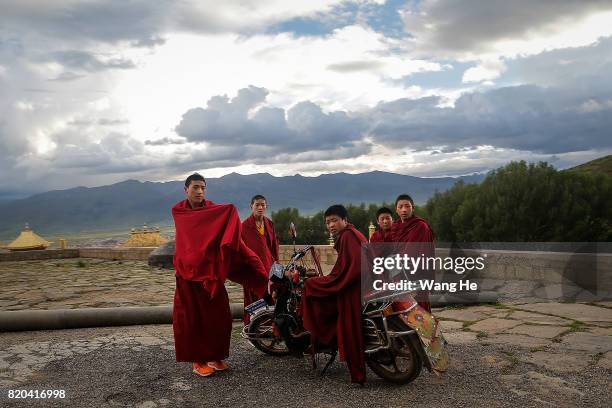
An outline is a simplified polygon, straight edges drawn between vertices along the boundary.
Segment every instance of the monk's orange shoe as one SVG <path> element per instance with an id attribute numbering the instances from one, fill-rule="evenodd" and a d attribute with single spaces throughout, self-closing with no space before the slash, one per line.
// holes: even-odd
<path id="1" fill-rule="evenodd" d="M 207 363 L 208 367 L 209 367 L 217 371 L 223 371 L 229 368 L 227 364 L 225 362 L 221 361 L 212 361 L 214 362 L 209 362 Z"/>
<path id="2" fill-rule="evenodd" d="M 211 367 L 206 364 L 194 363 L 193 366 L 193 373 L 194 373 L 200 376 L 206 377 L 212 375 L 215 371 L 215 369 Z"/>

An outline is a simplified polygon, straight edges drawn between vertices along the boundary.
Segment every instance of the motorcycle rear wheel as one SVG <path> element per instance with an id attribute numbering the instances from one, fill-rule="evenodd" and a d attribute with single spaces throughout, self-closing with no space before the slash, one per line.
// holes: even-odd
<path id="1" fill-rule="evenodd" d="M 275 335 L 273 329 L 274 315 L 274 311 L 264 311 L 251 317 L 247 332 L 252 336 L 249 340 L 257 349 L 267 354 L 275 356 L 284 356 L 289 354 L 289 350 L 283 340 Z"/>
<path id="2" fill-rule="evenodd" d="M 386 353 L 385 358 L 377 358 L 376 355 L 368 356 L 366 362 L 370 369 L 381 378 L 387 381 L 398 384 L 407 384 L 415 380 L 420 374 L 423 364 L 421 357 L 410 340 L 406 338 L 401 338 L 393 340 L 398 343 L 390 350 L 380 351 Z"/>

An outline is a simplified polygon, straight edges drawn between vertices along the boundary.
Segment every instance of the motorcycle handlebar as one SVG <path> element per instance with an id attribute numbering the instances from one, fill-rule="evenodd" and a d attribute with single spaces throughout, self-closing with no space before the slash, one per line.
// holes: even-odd
<path id="1" fill-rule="evenodd" d="M 307 252 L 313 247 L 312 245 L 308 245 L 301 250 L 300 251 L 296 251 L 292 258 L 293 261 L 296 261 L 306 255 Z"/>

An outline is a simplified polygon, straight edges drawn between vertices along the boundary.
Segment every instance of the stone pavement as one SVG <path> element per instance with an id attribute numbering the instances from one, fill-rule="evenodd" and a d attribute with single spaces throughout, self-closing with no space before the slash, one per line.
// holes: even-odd
<path id="1" fill-rule="evenodd" d="M 193 376 L 188 365 L 174 362 L 172 326 L 139 326 L 13 333 L 0 333 L 0 406 L 142 406 L 249 406 L 264 405 L 306 407 L 383 406 L 427 406 L 438 407 L 465 406 L 499 407 L 512 406 L 608 406 L 612 389 L 612 302 L 570 303 L 549 302 L 522 296 L 530 282 L 503 282 L 505 288 L 514 285 L 501 304 L 437 309 L 435 313 L 441 320 L 450 346 L 452 365 L 448 373 L 440 378 L 425 372 L 409 386 L 395 386 L 384 382 L 370 372 L 368 384 L 363 389 L 350 385 L 344 364 L 335 363 L 326 377 L 321 378 L 311 371 L 307 360 L 269 357 L 256 350 L 234 333 L 230 361 L 233 370 L 205 379 Z M 0 263 L 0 311 L 34 309 L 167 305 L 172 303 L 174 280 L 173 271 L 150 268 L 145 262 L 90 259 L 59 260 Z M 64 389 L 67 397 L 62 400 L 8 400 L 10 389 Z M 232 302 L 242 301 L 242 288 L 227 284 Z"/>
<path id="2" fill-rule="evenodd" d="M 120 261 L 86 258 L 9 262 L 0 262 L 0 311 L 24 310 L 88 308 L 93 307 L 150 306 L 171 305 L 174 296 L 175 280 L 173 270 L 152 268 L 143 261 Z M 548 284 L 542 287 L 542 283 L 518 280 L 504 281 L 496 279 L 483 279 L 479 282 L 481 290 L 497 292 L 502 300 L 515 303 L 520 302 L 565 299 L 594 302 L 611 298 L 608 293 L 594 294 L 585 290 L 578 290 L 570 284 Z M 231 302 L 242 303 L 242 288 L 228 281 L 226 285 Z"/>
<path id="3" fill-rule="evenodd" d="M 449 372 L 439 378 L 425 371 L 409 386 L 397 386 L 386 383 L 370 372 L 365 388 L 350 385 L 345 365 L 336 361 L 324 378 L 310 370 L 306 359 L 269 357 L 254 349 L 239 336 L 240 326 L 235 326 L 230 359 L 231 370 L 207 379 L 193 376 L 187 363 L 175 363 L 171 325 L 139 326 L 0 334 L 0 406 L 24 406 L 34 403 L 38 406 L 76 407 L 85 406 L 137 406 L 142 407 L 183 406 L 258 406 L 265 405 L 307 407 L 321 406 L 332 407 L 424 406 L 441 407 L 467 406 L 486 407 L 577 406 L 608 407 L 612 391 L 612 304 L 516 303 L 439 309 L 435 313 L 443 322 L 450 349 L 452 363 Z M 46 389 L 66 390 L 66 398 L 62 400 L 8 400 L 9 389 L 41 390 Z"/>
<path id="4" fill-rule="evenodd" d="M 116 261 L 86 258 L 75 258 L 38 261 L 0 262 L 0 311 L 39 309 L 64 309 L 96 307 L 148 306 L 168 305 L 172 303 L 175 285 L 174 271 L 170 270 L 151 268 L 143 261 Z M 227 286 L 230 300 L 234 302 L 242 302 L 242 288 L 228 281 Z"/>

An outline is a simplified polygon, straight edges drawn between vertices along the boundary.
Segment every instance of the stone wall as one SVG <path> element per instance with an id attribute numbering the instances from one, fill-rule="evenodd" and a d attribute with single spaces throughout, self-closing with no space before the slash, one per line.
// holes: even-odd
<path id="1" fill-rule="evenodd" d="M 116 260 L 134 260 L 147 261 L 149 255 L 156 247 L 121 248 L 79 248 L 79 256 L 85 258 L 94 258 Z"/>
<path id="2" fill-rule="evenodd" d="M 572 282 L 584 288 L 612 291 L 612 254 L 544 252 L 489 250 L 453 250 L 438 248 L 437 255 L 443 257 L 450 256 L 454 257 L 465 256 L 477 257 L 486 255 L 485 267 L 484 271 L 473 271 L 461 276 L 463 278 L 509 280 L 522 280 L 561 284 Z M 155 248 L 148 247 L 144 248 L 80 248 L 60 250 L 46 250 L 0 253 L 0 261 L 20 261 L 71 258 L 94 258 L 116 260 L 132 260 L 147 261 L 149 255 Z M 321 264 L 325 274 L 330 272 L 336 260 L 336 251 L 330 245 L 315 245 L 316 249 L 320 255 Z M 280 250 L 281 262 L 286 263 L 293 253 L 293 245 L 281 245 Z M 304 246 L 295 246 L 298 250 Z"/>
<path id="3" fill-rule="evenodd" d="M 156 248 L 152 247 L 132 248 L 116 248 L 98 247 L 96 248 L 86 248 L 56 249 L 20 251 L 0 253 L 0 261 L 24 261 L 71 258 L 93 258 L 115 260 L 132 260 L 147 261 L 149 254 Z"/>
<path id="4" fill-rule="evenodd" d="M 572 283 L 589 290 L 612 291 L 612 254 L 549 252 L 492 250 L 459 250 L 437 249 L 437 256 L 466 257 L 485 257 L 485 268 L 481 271 L 472 271 L 464 277 L 478 279 L 519 280 L 535 281 L 556 284 L 567 284 Z"/>
<path id="5" fill-rule="evenodd" d="M 326 245 L 315 245 L 316 250 L 319 254 L 321 264 L 324 274 L 328 274 L 331 270 L 336 260 L 337 256 L 336 252 L 332 246 Z M 293 245 L 280 245 L 279 254 L 280 261 L 284 264 L 288 262 L 293 254 Z M 303 245 L 296 245 L 296 250 L 299 250 L 305 246 Z"/>
<path id="6" fill-rule="evenodd" d="M 53 259 L 74 258 L 79 257 L 79 249 L 54 249 L 52 250 L 34 250 L 24 251 L 6 252 L 0 253 L 0 261 L 29 261 Z"/>
<path id="7" fill-rule="evenodd" d="M 485 269 L 481 271 L 473 271 L 460 276 L 463 278 L 508 280 L 522 280 L 558 284 L 573 283 L 587 289 L 595 289 L 607 291 L 612 291 L 612 254 L 573 253 L 490 250 L 451 250 L 447 248 L 437 248 L 436 255 L 442 257 L 472 257 L 485 256 Z M 324 273 L 329 273 L 336 259 L 336 253 L 332 246 L 325 245 L 317 245 Z M 293 253 L 293 245 L 281 245 L 280 256 L 282 262 L 288 261 Z M 296 246 L 297 250 L 303 246 Z"/>

